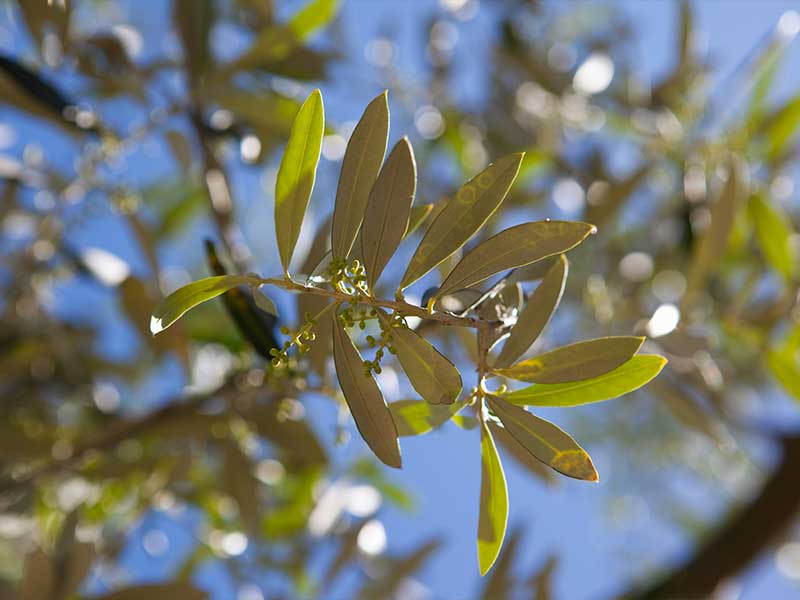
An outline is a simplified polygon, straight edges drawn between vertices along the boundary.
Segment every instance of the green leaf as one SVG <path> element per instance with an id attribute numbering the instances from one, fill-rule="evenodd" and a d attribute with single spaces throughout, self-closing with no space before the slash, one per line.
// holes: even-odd
<path id="1" fill-rule="evenodd" d="M 769 350 L 766 355 L 766 363 L 773 376 L 785 391 L 791 395 L 795 400 L 800 400 L 800 368 L 798 364 L 796 349 L 787 345 L 783 345 L 776 348 Z"/>
<path id="2" fill-rule="evenodd" d="M 289 28 L 299 41 L 305 40 L 318 30 L 329 24 L 337 14 L 339 10 L 339 0 L 312 0 L 291 17 L 288 23 Z"/>
<path id="3" fill-rule="evenodd" d="M 453 404 L 462 390 L 462 381 L 459 373 L 455 366 L 425 339 L 415 332 L 404 325 L 390 329 L 393 336 L 392 343 L 399 361 L 414 388 L 424 400 L 432 404 Z"/>
<path id="4" fill-rule="evenodd" d="M 565 252 L 576 246 L 595 230 L 594 226 L 586 223 L 562 221 L 542 221 L 518 225 L 505 230 L 491 237 L 467 253 L 453 269 L 437 291 L 436 296 L 440 297 L 457 290 L 470 287 L 500 272 L 529 264 L 548 257 Z"/>
<path id="5" fill-rule="evenodd" d="M 278 248 L 283 269 L 288 273 L 289 264 L 297 241 L 314 184 L 324 130 L 324 110 L 321 92 L 317 89 L 312 92 L 300 108 L 293 122 L 287 146 L 282 158 L 276 180 L 275 207 L 274 218 Z"/>
<path id="6" fill-rule="evenodd" d="M 343 327 L 334 310 L 330 317 L 333 321 L 333 355 L 338 381 L 361 436 L 379 459 L 389 466 L 401 468 L 401 459 L 397 431 L 390 412 L 375 380 L 371 374 L 365 374 L 363 360 L 356 347 Z"/>
<path id="7" fill-rule="evenodd" d="M 162 301 L 153 312 L 151 317 L 150 328 L 152 334 L 156 335 L 170 326 L 189 310 L 202 303 L 214 298 L 239 285 L 257 285 L 261 283 L 259 279 L 251 276 L 243 275 L 225 275 L 205 278 L 187 285 L 175 291 Z"/>
<path id="8" fill-rule="evenodd" d="M 644 337 L 626 336 L 599 338 L 564 346 L 516 364 L 509 368 L 493 369 L 494 373 L 513 379 L 527 382 L 552 384 L 589 379 L 610 371 L 625 363 L 638 351 L 644 341 Z"/>
<path id="9" fill-rule="evenodd" d="M 510 455 L 521 466 L 534 476 L 548 484 L 553 484 L 557 476 L 553 471 L 540 461 L 533 456 L 512 436 L 508 432 L 505 428 L 494 422 L 489 421 L 488 425 L 495 441 L 504 455 Z"/>
<path id="10" fill-rule="evenodd" d="M 519 170 L 524 153 L 515 153 L 502 158 L 492 164 L 461 187 L 453 198 L 449 200 L 429 227 L 415 252 L 401 282 L 401 289 L 406 287 L 424 275 L 458 250 L 479 230 L 500 205 L 508 192 Z"/>
<path id="11" fill-rule="evenodd" d="M 687 291 L 684 298 L 688 297 L 702 289 L 709 274 L 713 272 L 726 250 L 735 219 L 736 214 L 739 203 L 744 194 L 744 183 L 741 179 L 738 167 L 733 162 L 729 168 L 727 181 L 719 196 L 711 207 L 711 223 L 696 244 L 688 270 L 687 277 Z"/>
<path id="12" fill-rule="evenodd" d="M 257 307 L 263 311 L 277 317 L 278 313 L 274 303 L 268 296 L 259 290 L 254 288 L 253 291 L 253 298 Z"/>
<path id="13" fill-rule="evenodd" d="M 479 517 L 477 542 L 479 565 L 481 576 L 485 575 L 491 568 L 498 556 L 501 549 L 506 530 L 508 511 L 508 501 L 506 481 L 502 465 L 490 432 L 484 423 L 481 428 L 481 452 L 482 460 Z"/>
<path id="14" fill-rule="evenodd" d="M 573 478 L 590 481 L 598 481 L 598 475 L 590 457 L 572 437 L 554 424 L 538 417 L 522 408 L 495 397 L 487 397 L 488 404 L 510 435 L 537 459 L 559 472 Z"/>
<path id="15" fill-rule="evenodd" d="M 781 275 L 787 283 L 791 283 L 795 275 L 795 255 L 790 239 L 793 233 L 790 221 L 781 208 L 774 203 L 767 202 L 761 195 L 755 194 L 750 198 L 749 211 L 754 224 L 756 236 L 767 263 Z"/>
<path id="16" fill-rule="evenodd" d="M 384 91 L 367 106 L 348 143 L 342 164 L 336 197 L 332 226 L 332 246 L 333 256 L 337 258 L 345 258 L 349 255 L 363 219 L 370 191 L 375 183 L 386 151 L 389 127 L 388 93 Z"/>
<path id="17" fill-rule="evenodd" d="M 622 365 L 611 371 L 593 378 L 568 383 L 546 384 L 538 384 L 503 395 L 502 398 L 508 402 L 521 405 L 566 407 L 580 405 L 607 400 L 618 397 L 640 388 L 658 375 L 668 361 L 664 358 L 656 355 L 636 355 Z"/>
<path id="18" fill-rule="evenodd" d="M 416 166 L 412 148 L 407 138 L 403 137 L 395 146 L 389 155 L 368 197 L 361 234 L 361 251 L 369 288 L 372 289 L 403 238 L 407 229 L 416 186 Z"/>
<path id="19" fill-rule="evenodd" d="M 569 268 L 567 258 L 563 254 L 558 257 L 527 302 L 519 316 L 502 348 L 501 352 L 494 364 L 496 368 L 506 367 L 523 355 L 537 339 L 551 318 L 559 303 L 564 290 Z"/>
<path id="20" fill-rule="evenodd" d="M 423 400 L 403 400 L 394 402 L 388 404 L 398 433 L 400 437 L 421 435 L 439 427 L 449 420 L 460 410 L 464 408 L 464 403 L 455 403 L 447 405 L 433 405 Z"/>
<path id="21" fill-rule="evenodd" d="M 795 96 L 788 101 L 778 109 L 764 119 L 764 131 L 768 140 L 768 156 L 771 161 L 775 161 L 785 149 L 788 142 L 790 141 L 800 125 L 800 96 Z"/>

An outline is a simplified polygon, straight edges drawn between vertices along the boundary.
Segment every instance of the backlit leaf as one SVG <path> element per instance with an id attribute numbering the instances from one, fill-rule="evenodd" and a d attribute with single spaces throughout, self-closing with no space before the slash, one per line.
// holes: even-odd
<path id="1" fill-rule="evenodd" d="M 496 443 L 504 454 L 509 455 L 518 463 L 534 476 L 549 484 L 553 484 L 556 480 L 557 476 L 554 472 L 543 463 L 530 454 L 505 428 L 493 422 L 488 422 L 489 428 Z"/>
<path id="2" fill-rule="evenodd" d="M 338 12 L 339 8 L 339 0 L 312 0 L 292 16 L 288 23 L 289 28 L 298 40 L 305 40 L 315 32 L 324 27 L 331 22 Z"/>
<path id="3" fill-rule="evenodd" d="M 293 122 L 289 138 L 276 179 L 275 206 L 274 218 L 277 242 L 281 261 L 284 271 L 288 272 L 289 265 L 299 234 L 314 184 L 324 130 L 324 113 L 322 97 L 319 90 L 314 90 L 300 108 Z"/>
<path id="4" fill-rule="evenodd" d="M 349 254 L 364 217 L 370 191 L 375 183 L 386 151 L 389 127 L 388 93 L 384 91 L 367 106 L 348 143 L 343 160 L 338 185 L 332 227 L 332 243 L 333 257 L 346 258 Z"/>
<path id="5" fill-rule="evenodd" d="M 488 239 L 467 253 L 450 273 L 440 287 L 437 296 L 445 295 L 456 290 L 470 287 L 500 272 L 529 264 L 547 257 L 565 252 L 576 246 L 595 230 L 594 226 L 585 223 L 564 221 L 542 221 L 518 225 L 505 230 Z"/>
<path id="6" fill-rule="evenodd" d="M 402 279 L 400 287 L 404 288 L 420 278 L 454 253 L 476 233 L 501 204 L 516 177 L 523 157 L 521 152 L 504 157 L 493 163 L 461 187 L 453 198 L 449 200 L 427 230 L 416 251 Z"/>
<path id="7" fill-rule="evenodd" d="M 578 479 L 590 481 L 598 481 L 598 475 L 590 457 L 571 436 L 552 423 L 536 416 L 522 408 L 497 398 L 489 397 L 487 403 L 511 436 L 536 458 L 560 473 Z"/>
<path id="8" fill-rule="evenodd" d="M 150 325 L 151 334 L 155 335 L 167 328 L 189 310 L 202 303 L 214 298 L 239 285 L 251 285 L 260 283 L 258 279 L 247 275 L 226 275 L 205 278 L 186 285 L 172 293 L 160 303 L 152 313 Z"/>
<path id="9" fill-rule="evenodd" d="M 551 318 L 557 307 L 563 294 L 569 268 L 567 259 L 564 255 L 560 255 L 526 303 L 511 331 L 494 365 L 498 368 L 506 367 L 511 364 L 526 352 L 539 336 Z"/>
<path id="10" fill-rule="evenodd" d="M 462 390 L 462 381 L 459 373 L 455 366 L 425 339 L 412 330 L 404 326 L 392 328 L 393 344 L 399 361 L 414 388 L 424 400 L 433 404 L 453 404 Z"/>
<path id="11" fill-rule="evenodd" d="M 793 233 L 790 221 L 781 208 L 774 203 L 769 202 L 760 195 L 756 194 L 751 197 L 749 204 L 749 212 L 753 221 L 757 240 L 767 262 L 773 269 L 782 275 L 785 281 L 789 283 L 794 279 L 796 259 L 791 240 Z"/>
<path id="12" fill-rule="evenodd" d="M 361 255 L 366 272 L 368 286 L 372 289 L 403 238 L 407 228 L 416 186 L 416 167 L 412 147 L 405 136 L 395 146 L 389 155 L 368 197 L 361 234 Z"/>
<path id="13" fill-rule="evenodd" d="M 397 432 L 389 410 L 374 378 L 364 372 L 363 359 L 339 320 L 334 310 L 330 317 L 333 321 L 333 350 L 336 373 L 343 393 L 360 434 L 379 459 L 389 466 L 401 468 L 400 450 L 397 438 Z"/>
<path id="14" fill-rule="evenodd" d="M 644 341 L 644 337 L 620 336 L 600 338 L 576 343 L 561 347 L 503 369 L 493 369 L 494 373 L 513 379 L 526 382 L 554 384 L 588 379 L 608 372 L 627 362 L 638 350 Z"/>
<path id="15" fill-rule="evenodd" d="M 501 549 L 506 530 L 508 511 L 508 501 L 506 481 L 502 465 L 490 432 L 484 423 L 481 428 L 481 479 L 478 536 L 477 542 L 480 573 L 484 575 L 488 572 L 494 563 Z"/>
<path id="16" fill-rule="evenodd" d="M 460 410 L 464 407 L 463 403 L 455 403 L 447 405 L 433 405 L 423 400 L 403 400 L 392 402 L 388 405 L 400 437 L 421 435 L 439 427 L 449 420 Z"/>
<path id="17" fill-rule="evenodd" d="M 612 399 L 633 391 L 644 385 L 658 375 L 668 360 L 658 355 L 636 355 L 620 366 L 613 370 L 593 378 L 565 383 L 547 384 L 538 384 L 512 392 L 501 397 L 506 401 L 521 405 L 544 406 L 575 406 Z"/>

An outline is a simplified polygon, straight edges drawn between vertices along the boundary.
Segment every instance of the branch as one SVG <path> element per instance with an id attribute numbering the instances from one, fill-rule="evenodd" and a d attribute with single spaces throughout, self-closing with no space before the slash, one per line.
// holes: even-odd
<path id="1" fill-rule="evenodd" d="M 800 488 L 797 484 L 797 474 L 800 470 L 800 433 L 781 438 L 782 457 L 778 466 L 766 482 L 758 495 L 715 533 L 684 565 L 669 573 L 649 589 L 629 592 L 620 597 L 629 600 L 702 599 L 711 597 L 719 584 L 733 577 L 747 567 L 770 545 L 786 532 L 800 508 Z"/>

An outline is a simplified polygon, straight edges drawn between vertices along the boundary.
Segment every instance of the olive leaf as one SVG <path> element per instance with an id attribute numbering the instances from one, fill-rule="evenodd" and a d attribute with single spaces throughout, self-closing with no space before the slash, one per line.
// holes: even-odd
<path id="1" fill-rule="evenodd" d="M 364 373 L 363 359 L 339 320 L 336 311 L 332 311 L 330 317 L 333 321 L 333 355 L 338 381 L 360 434 L 378 458 L 389 466 L 401 468 L 401 459 L 397 431 L 390 412 L 373 375 Z"/>
<path id="2" fill-rule="evenodd" d="M 791 283 L 796 273 L 796 259 L 791 240 L 793 232 L 790 220 L 783 210 L 774 203 L 770 203 L 759 194 L 754 194 L 749 200 L 749 212 L 753 222 L 757 240 L 766 261 L 774 270 L 782 276 L 787 283 Z"/>
<path id="3" fill-rule="evenodd" d="M 168 296 L 156 307 L 151 316 L 150 329 L 152 334 L 156 335 L 170 326 L 189 310 L 200 304 L 216 297 L 240 285 L 258 285 L 262 282 L 258 278 L 246 275 L 226 275 L 209 277 L 198 280 L 180 288 Z"/>
<path id="4" fill-rule="evenodd" d="M 392 343 L 399 361 L 413 387 L 423 399 L 432 404 L 453 404 L 462 390 L 462 382 L 460 374 L 454 365 L 425 339 L 405 325 L 401 325 L 391 329 Z"/>
<path id="5" fill-rule="evenodd" d="M 460 289 L 470 287 L 500 272 L 529 264 L 550 256 L 568 251 L 576 246 L 595 230 L 594 225 L 578 222 L 556 221 L 543 221 L 522 224 L 502 231 L 483 242 L 466 254 L 445 279 L 435 296 L 439 297 Z"/>
<path id="6" fill-rule="evenodd" d="M 257 307 L 267 313 L 276 317 L 278 316 L 277 308 L 271 298 L 259 290 L 254 288 L 253 291 L 253 298 Z"/>
<path id="7" fill-rule="evenodd" d="M 491 568 L 498 556 L 505 536 L 508 512 L 508 499 L 506 481 L 504 471 L 492 437 L 485 423 L 481 427 L 481 484 L 477 544 L 479 565 L 481 576 L 485 575 Z"/>
<path id="8" fill-rule="evenodd" d="M 538 417 L 522 408 L 490 395 L 487 400 L 491 409 L 511 436 L 536 458 L 557 471 L 572 478 L 590 481 L 598 481 L 598 475 L 590 457 L 572 437 L 554 424 Z"/>
<path id="9" fill-rule="evenodd" d="M 511 330 L 510 334 L 494 364 L 496 368 L 507 367 L 524 354 L 536 340 L 550 320 L 560 301 L 564 291 L 569 268 L 567 258 L 562 253 L 556 260 L 529 299 Z"/>
<path id="10" fill-rule="evenodd" d="M 659 374 L 668 361 L 664 358 L 656 355 L 636 355 L 617 368 L 596 377 L 572 382 L 549 384 L 538 384 L 502 395 L 505 401 L 521 405 L 566 407 L 580 405 L 607 400 L 621 396 L 637 389 L 646 384 Z"/>
<path id="11" fill-rule="evenodd" d="M 639 349 L 644 341 L 644 337 L 626 336 L 614 336 L 579 342 L 561 347 L 516 364 L 509 368 L 493 369 L 494 373 L 516 380 L 534 383 L 554 384 L 588 379 L 608 372 L 627 362 Z"/>
<path id="12" fill-rule="evenodd" d="M 363 226 L 361 230 L 361 253 L 366 272 L 368 287 L 372 289 L 403 238 L 408 227 L 410 214 L 416 186 L 416 167 L 413 150 L 407 138 L 403 137 L 393 148 L 369 194 L 364 216 Z"/>
<path id="13" fill-rule="evenodd" d="M 284 272 L 288 273 L 289 264 L 298 238 L 308 204 L 314 185 L 324 129 L 324 110 L 321 92 L 317 89 L 313 91 L 301 106 L 293 122 L 287 145 L 281 161 L 276 180 L 274 221 L 279 254 Z"/>
<path id="14" fill-rule="evenodd" d="M 500 447 L 504 455 L 510 455 L 514 460 L 531 474 L 549 484 L 553 484 L 557 478 L 556 473 L 541 462 L 532 455 L 512 436 L 508 432 L 505 428 L 494 422 L 490 421 L 487 424 L 497 445 Z"/>
<path id="15" fill-rule="evenodd" d="M 517 175 L 524 153 L 515 153 L 500 159 L 489 166 L 462 186 L 453 198 L 448 201 L 428 228 L 413 256 L 401 281 L 400 288 L 405 288 L 442 262 L 464 245 L 484 224 L 501 204 Z"/>
<path id="16" fill-rule="evenodd" d="M 339 0 L 312 0 L 292 16 L 287 25 L 290 31 L 295 35 L 298 40 L 302 41 L 308 38 L 316 31 L 322 28 L 332 21 L 339 11 L 340 4 Z"/>
<path id="17" fill-rule="evenodd" d="M 385 91 L 369 103 L 351 136 L 344 155 L 337 191 L 332 224 L 332 246 L 333 256 L 337 258 L 346 258 L 349 254 L 361 225 L 370 192 L 377 178 L 386 151 L 389 127 L 388 93 Z"/>
<path id="18" fill-rule="evenodd" d="M 433 405 L 423 400 L 400 400 L 388 404 L 393 419 L 400 437 L 421 435 L 439 427 L 449 420 L 459 411 L 464 408 L 464 403 L 456 403 L 445 405 Z"/>

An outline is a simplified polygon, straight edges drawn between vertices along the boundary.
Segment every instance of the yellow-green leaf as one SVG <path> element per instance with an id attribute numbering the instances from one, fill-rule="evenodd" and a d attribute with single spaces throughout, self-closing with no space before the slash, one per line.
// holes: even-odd
<path id="1" fill-rule="evenodd" d="M 516 404 L 538 406 L 575 406 L 612 399 L 636 390 L 656 377 L 667 363 L 666 359 L 657 355 L 636 355 L 617 368 L 599 376 L 574 382 L 551 384 L 538 384 L 521 389 L 502 396 L 504 400 Z"/>
<path id="2" fill-rule="evenodd" d="M 287 25 L 291 32 L 295 35 L 298 40 L 304 40 L 320 29 L 324 27 L 331 22 L 338 12 L 339 8 L 339 0 L 312 0 L 291 17 Z"/>
<path id="3" fill-rule="evenodd" d="M 509 368 L 493 369 L 494 373 L 513 379 L 526 382 L 552 384 L 589 379 L 611 371 L 628 361 L 639 349 L 644 341 L 644 337 L 626 336 L 612 336 L 567 345 L 516 364 Z"/>
<path id="4" fill-rule="evenodd" d="M 508 515 L 508 501 L 506 481 L 502 465 L 490 432 L 484 423 L 481 428 L 481 454 L 482 460 L 479 516 L 477 544 L 480 573 L 484 575 L 489 571 L 499 555 L 505 535 Z"/>
<path id="5" fill-rule="evenodd" d="M 324 112 L 322 96 L 319 90 L 314 90 L 300 108 L 293 122 L 286 149 L 283 155 L 276 180 L 275 207 L 274 217 L 277 241 L 282 267 L 287 272 L 300 231 L 314 184 L 324 130 Z"/>
<path id="6" fill-rule="evenodd" d="M 487 403 L 511 436 L 536 458 L 560 473 L 578 479 L 590 481 L 598 481 L 598 475 L 590 457 L 572 437 L 554 424 L 538 417 L 522 408 L 497 398 L 489 397 Z"/>
<path id="7" fill-rule="evenodd" d="M 789 219 L 781 208 L 774 203 L 767 202 L 760 194 L 755 194 L 750 198 L 749 211 L 754 224 L 756 237 L 767 263 L 784 278 L 787 283 L 791 283 L 795 275 L 796 269 L 796 259 L 791 240 L 793 230 Z"/>
<path id="8" fill-rule="evenodd" d="M 369 288 L 373 287 L 402 240 L 407 229 L 416 186 L 416 166 L 412 148 L 407 138 L 403 137 L 395 146 L 389 155 L 368 197 L 361 234 L 361 250 Z"/>
<path id="9" fill-rule="evenodd" d="M 150 325 L 151 334 L 155 335 L 166 329 L 188 311 L 198 305 L 216 297 L 240 285 L 257 285 L 261 282 L 257 278 L 245 275 L 225 275 L 205 278 L 187 285 L 175 291 L 162 301 L 152 313 Z"/>
<path id="10" fill-rule="evenodd" d="M 362 357 L 340 322 L 334 310 L 330 317 L 333 321 L 333 350 L 335 367 L 339 383 L 356 425 L 362 437 L 378 458 L 389 466 L 401 468 L 401 459 L 396 428 L 389 409 L 375 380 L 371 374 L 365 374 Z"/>
<path id="11" fill-rule="evenodd" d="M 389 113 L 387 92 L 385 91 L 369 103 L 348 142 L 341 169 L 332 224 L 332 245 L 333 257 L 346 258 L 349 254 L 362 222 L 370 191 L 375 183 L 386 151 L 389 127 Z"/>
<path id="12" fill-rule="evenodd" d="M 563 221 L 542 221 L 518 225 L 505 230 L 491 237 L 467 253 L 453 269 L 442 284 L 436 295 L 440 297 L 457 290 L 470 287 L 502 271 L 526 265 L 548 257 L 565 252 L 576 246 L 595 230 L 594 226 L 586 223 Z"/>
<path id="13" fill-rule="evenodd" d="M 461 187 L 453 198 L 449 200 L 425 233 L 402 279 L 400 288 L 405 288 L 453 254 L 477 232 L 500 205 L 508 192 L 518 172 L 524 153 L 515 153 L 502 158 L 492 164 Z"/>
<path id="14" fill-rule="evenodd" d="M 455 366 L 425 339 L 412 330 L 404 326 L 392 328 L 393 341 L 392 343 L 399 361 L 414 388 L 424 400 L 432 404 L 453 404 L 462 390 L 462 381 L 459 373 Z"/>
<path id="15" fill-rule="evenodd" d="M 562 297 L 569 269 L 566 257 L 562 253 L 556 260 L 529 299 L 519 316 L 502 348 L 501 352 L 494 364 L 496 368 L 506 367 L 523 355 L 537 339 L 553 315 Z"/>
<path id="16" fill-rule="evenodd" d="M 423 400 L 402 400 L 388 404 L 399 436 L 401 437 L 421 435 L 439 427 L 449 420 L 460 410 L 464 407 L 464 403 L 455 403 L 447 405 L 433 405 Z"/>

